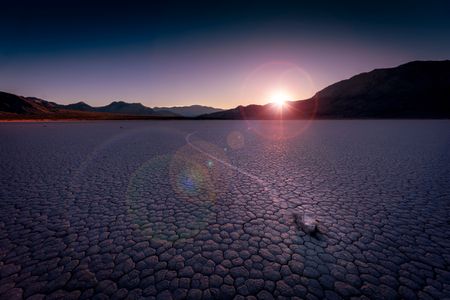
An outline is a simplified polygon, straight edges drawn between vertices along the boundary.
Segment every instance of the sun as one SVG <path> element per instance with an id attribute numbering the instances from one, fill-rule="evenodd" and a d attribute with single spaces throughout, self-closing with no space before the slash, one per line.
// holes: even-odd
<path id="1" fill-rule="evenodd" d="M 285 105 L 285 102 L 290 100 L 291 97 L 284 91 L 280 90 L 273 92 L 272 95 L 270 97 L 270 101 L 278 107 L 281 108 Z"/>
<path id="2" fill-rule="evenodd" d="M 274 100 L 274 104 L 279 107 L 280 107 L 280 108 L 284 106 L 285 102 L 286 101 L 281 98 L 277 98 L 275 99 Z"/>

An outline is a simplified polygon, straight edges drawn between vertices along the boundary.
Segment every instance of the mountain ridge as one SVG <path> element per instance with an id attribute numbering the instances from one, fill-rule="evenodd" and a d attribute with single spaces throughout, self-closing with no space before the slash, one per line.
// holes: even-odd
<path id="1" fill-rule="evenodd" d="M 206 106 L 196 104 L 188 106 L 158 107 L 150 108 L 138 102 L 113 101 L 107 105 L 101 106 L 92 106 L 83 101 L 79 101 L 71 104 L 64 105 L 34 97 L 26 97 L 4 92 L 0 92 L 0 99 L 4 106 L 0 105 L 0 114 L 25 114 L 29 115 L 58 113 L 61 110 L 68 111 L 87 112 L 100 113 L 117 114 L 131 116 L 146 116 L 169 117 L 177 118 L 188 117 L 195 117 L 207 113 L 221 111 L 222 109 Z"/>
<path id="2" fill-rule="evenodd" d="M 375 69 L 371 71 L 358 74 L 330 85 L 318 92 L 312 97 L 308 99 L 288 102 L 281 115 L 272 104 L 242 106 L 216 113 L 200 116 L 199 119 L 277 119 L 281 118 L 288 119 L 333 118 L 450 118 L 450 59 L 441 61 L 414 61 L 390 68 Z"/>
<path id="3" fill-rule="evenodd" d="M 195 104 L 194 105 L 184 106 L 161 107 L 154 107 L 153 109 L 156 111 L 170 111 L 177 114 L 187 117 L 196 117 L 205 114 L 223 111 L 223 109 L 207 106 Z"/>
<path id="4" fill-rule="evenodd" d="M 128 115 L 143 116 L 156 116 L 179 117 L 179 115 L 168 111 L 162 111 L 157 112 L 153 109 L 145 106 L 142 103 L 132 102 L 131 103 L 123 101 L 114 101 L 106 105 L 102 106 L 95 107 L 88 104 L 82 101 L 71 104 L 65 105 L 60 105 L 60 107 L 67 109 L 83 111 L 95 112 L 104 113 L 112 113 Z"/>
<path id="5" fill-rule="evenodd" d="M 183 118 L 208 119 L 270 119 L 357 118 L 450 118 L 450 60 L 441 61 L 414 61 L 390 68 L 375 69 L 371 71 L 358 74 L 330 85 L 319 91 L 309 99 L 287 102 L 282 111 L 273 104 L 239 106 L 228 111 L 206 106 L 196 105 L 177 107 L 147 107 L 140 103 L 130 103 L 122 101 L 114 101 L 105 106 L 95 107 L 81 101 L 72 104 L 64 105 L 34 97 L 26 97 L 0 91 L 0 118 L 6 119 L 47 118 L 129 119 L 136 118 Z M 191 108 L 198 111 L 205 110 L 219 110 L 211 113 L 197 115 L 189 111 Z M 180 112 L 184 111 L 185 116 Z"/>
<path id="6" fill-rule="evenodd" d="M 34 97 L 26 97 L 0 91 L 0 118 L 5 119 L 143 119 L 148 118 L 152 119 L 169 118 L 182 118 L 174 113 L 164 111 L 156 112 L 140 103 L 129 103 L 122 101 L 114 101 L 105 106 L 97 107 L 93 107 L 82 101 L 67 105 L 64 105 Z"/>

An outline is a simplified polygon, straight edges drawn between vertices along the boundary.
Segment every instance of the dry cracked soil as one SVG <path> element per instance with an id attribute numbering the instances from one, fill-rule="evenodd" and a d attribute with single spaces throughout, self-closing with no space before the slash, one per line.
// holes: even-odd
<path id="1" fill-rule="evenodd" d="M 33 123 L 0 124 L 0 299 L 289 299 L 441 299 L 450 297 L 450 121 L 387 120 L 337 121 L 125 121 Z M 318 221 L 319 232 L 307 235 L 295 221 L 295 216 L 306 212 Z"/>

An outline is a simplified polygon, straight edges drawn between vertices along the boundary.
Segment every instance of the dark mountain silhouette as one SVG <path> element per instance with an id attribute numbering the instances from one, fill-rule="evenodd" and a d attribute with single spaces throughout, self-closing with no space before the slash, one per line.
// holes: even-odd
<path id="1" fill-rule="evenodd" d="M 52 113 L 58 111 L 58 105 L 55 103 L 46 101 L 38 98 L 17 96 L 17 95 L 7 93 L 3 92 L 0 92 L 0 112 L 18 114 L 48 113 Z"/>
<path id="2" fill-rule="evenodd" d="M 155 113 L 153 109 L 146 107 L 140 103 L 127 103 L 123 101 L 115 101 L 107 105 L 102 107 L 98 107 L 94 110 L 102 112 L 120 113 L 134 115 L 152 115 Z"/>
<path id="3" fill-rule="evenodd" d="M 276 119 L 280 118 L 289 119 L 332 118 L 450 118 L 450 60 L 444 61 L 417 61 L 404 64 L 394 68 L 379 69 L 357 75 L 349 79 L 338 82 L 325 88 L 317 93 L 310 99 L 290 102 L 281 110 L 272 104 L 241 106 L 234 109 L 215 112 L 199 116 L 198 119 Z M 193 116 L 203 110 L 215 110 L 214 108 L 198 106 L 166 108 L 150 108 L 138 103 L 129 103 L 118 101 L 102 107 L 93 107 L 83 102 L 66 105 L 62 105 L 34 97 L 24 97 L 0 91 L 0 118 L 7 119 L 45 118 L 116 119 L 149 118 L 183 118 L 179 115 Z"/>
<path id="4" fill-rule="evenodd" d="M 63 105 L 37 98 L 19 96 L 4 92 L 0 92 L 0 118 L 7 119 L 90 119 L 131 119 L 177 117 L 179 116 L 169 111 L 160 111 L 156 112 L 150 108 L 146 107 L 139 103 L 113 102 L 111 104 L 101 107 L 92 107 L 83 102 L 76 103 L 67 105 Z"/>
<path id="5" fill-rule="evenodd" d="M 376 69 L 370 72 L 363 73 L 331 85 L 315 94 L 311 99 L 289 102 L 281 112 L 271 104 L 242 106 L 233 109 L 200 116 L 203 119 L 276 119 L 281 117 L 289 119 L 316 118 L 450 118 L 450 61 L 417 61 L 404 64 L 394 68 Z"/>
<path id="6" fill-rule="evenodd" d="M 105 106 L 97 107 L 93 107 L 83 102 L 76 103 L 67 105 L 60 105 L 66 109 L 95 112 L 101 112 L 121 114 L 127 115 L 144 116 L 167 116 L 174 117 L 179 116 L 178 114 L 165 110 L 156 111 L 151 108 L 145 106 L 140 103 L 129 103 L 122 101 L 115 101 Z"/>
<path id="7" fill-rule="evenodd" d="M 94 111 L 95 109 L 96 108 L 92 107 L 84 102 L 79 102 L 75 103 L 67 105 L 61 105 L 61 107 L 63 107 L 67 109 L 73 110 L 84 111 Z"/>
<path id="8" fill-rule="evenodd" d="M 184 117 L 196 117 L 204 114 L 208 114 L 218 112 L 224 110 L 222 109 L 207 106 L 197 105 L 191 105 L 191 106 L 169 107 L 154 107 L 153 109 L 158 112 L 163 111 L 168 111 Z"/>

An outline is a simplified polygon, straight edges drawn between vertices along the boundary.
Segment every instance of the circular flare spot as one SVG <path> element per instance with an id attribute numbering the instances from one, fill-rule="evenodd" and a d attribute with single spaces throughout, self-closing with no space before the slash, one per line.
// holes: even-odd
<path id="1" fill-rule="evenodd" d="M 127 214 L 134 224 L 138 226 L 140 233 L 148 238 L 163 241 L 176 241 L 193 237 L 214 220 L 215 214 L 211 209 L 214 204 L 215 196 L 214 189 L 204 167 L 190 161 L 185 161 L 183 157 L 177 156 L 163 155 L 152 158 L 135 171 L 129 181 L 127 191 Z"/>
<path id="2" fill-rule="evenodd" d="M 185 145 L 172 155 L 163 155 L 154 157 L 146 162 L 131 175 L 127 190 L 127 216 L 145 237 L 162 241 L 180 241 L 194 237 L 216 219 L 216 214 L 214 208 L 221 194 L 228 192 L 228 180 L 232 175 L 232 171 L 189 146 Z M 212 144 L 197 139 L 191 143 L 223 161 L 228 161 L 223 150 Z"/>
<path id="3" fill-rule="evenodd" d="M 229 147 L 235 150 L 239 149 L 243 147 L 244 147 L 245 141 L 244 136 L 238 131 L 233 131 L 227 135 L 227 143 Z"/>

